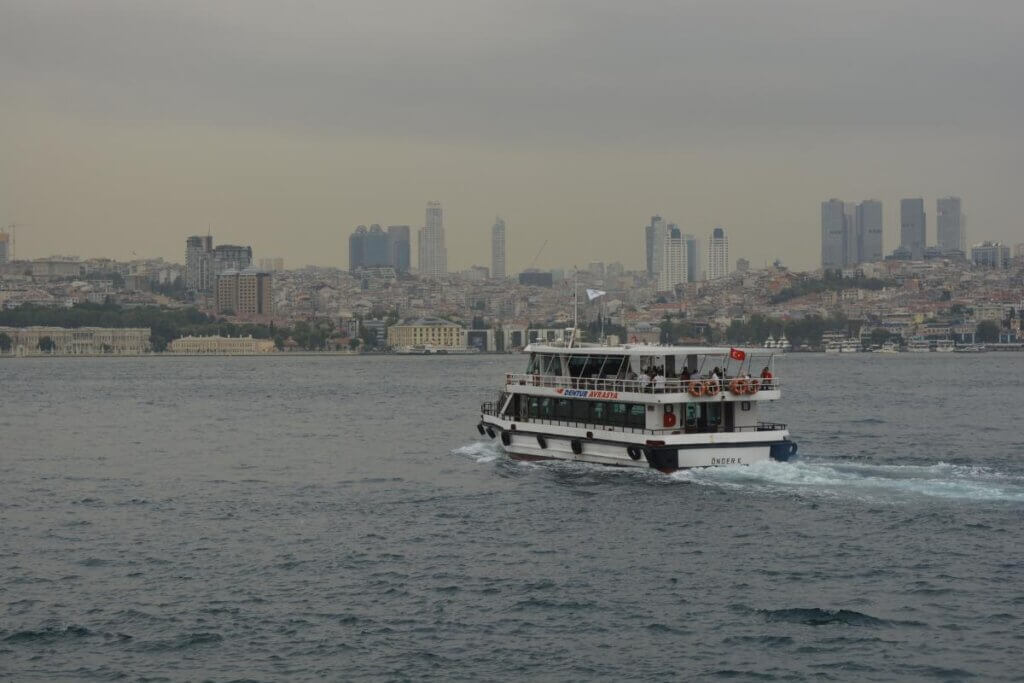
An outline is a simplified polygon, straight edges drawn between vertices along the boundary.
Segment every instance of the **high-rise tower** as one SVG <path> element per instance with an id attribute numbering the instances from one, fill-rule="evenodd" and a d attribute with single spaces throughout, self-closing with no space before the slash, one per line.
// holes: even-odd
<path id="1" fill-rule="evenodd" d="M 497 216 L 491 230 L 491 239 L 492 263 L 491 276 L 495 279 L 506 279 L 506 222 L 501 218 Z"/>
<path id="2" fill-rule="evenodd" d="M 847 226 L 845 204 L 840 200 L 834 198 L 821 203 L 821 268 L 826 269 L 834 269 L 841 268 L 846 264 Z"/>
<path id="3" fill-rule="evenodd" d="M 387 231 L 390 243 L 391 253 L 391 264 L 397 272 L 404 273 L 408 273 L 411 267 L 410 228 L 408 225 L 393 225 L 388 227 Z"/>
<path id="4" fill-rule="evenodd" d="M 715 227 L 708 239 L 708 267 L 707 276 L 709 280 L 713 280 L 727 276 L 729 272 L 729 261 L 728 240 L 724 229 L 720 227 Z"/>
<path id="5" fill-rule="evenodd" d="M 883 260 L 883 216 L 882 203 L 877 200 L 864 200 L 856 206 L 855 219 L 857 250 L 856 263 L 871 263 Z"/>
<path id="6" fill-rule="evenodd" d="M 664 232 L 664 238 L 662 246 L 662 266 L 658 276 L 658 283 L 657 290 L 662 291 L 669 291 L 674 290 L 675 286 L 688 281 L 688 269 L 687 244 L 677 225 L 669 224 Z"/>
<path id="7" fill-rule="evenodd" d="M 447 255 L 444 239 L 443 216 L 441 204 L 437 201 L 431 201 L 427 203 L 424 227 L 418 232 L 418 262 L 419 274 L 423 277 L 439 277 L 447 274 Z"/>
<path id="8" fill-rule="evenodd" d="M 937 245 L 944 252 L 958 251 L 966 254 L 966 232 L 965 217 L 962 211 L 961 199 L 956 196 L 937 199 L 937 212 L 936 216 L 937 228 Z"/>
<path id="9" fill-rule="evenodd" d="M 901 229 L 900 235 L 901 241 L 900 246 L 909 252 L 912 260 L 923 260 L 926 243 L 926 217 L 923 198 L 909 198 L 900 200 Z"/>

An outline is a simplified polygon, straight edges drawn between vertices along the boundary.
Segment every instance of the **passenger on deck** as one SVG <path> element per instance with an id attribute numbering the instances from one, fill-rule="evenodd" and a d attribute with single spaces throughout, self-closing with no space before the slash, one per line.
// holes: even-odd
<path id="1" fill-rule="evenodd" d="M 761 373 L 762 388 L 770 388 L 772 383 L 773 375 L 768 366 L 765 366 Z"/>
<path id="2" fill-rule="evenodd" d="M 659 393 L 663 393 L 665 389 L 665 383 L 666 379 L 662 372 L 660 368 L 658 368 L 655 375 L 653 379 L 655 392 Z"/>
<path id="3" fill-rule="evenodd" d="M 651 377 L 645 372 L 639 377 L 641 391 L 647 391 L 651 381 Z"/>

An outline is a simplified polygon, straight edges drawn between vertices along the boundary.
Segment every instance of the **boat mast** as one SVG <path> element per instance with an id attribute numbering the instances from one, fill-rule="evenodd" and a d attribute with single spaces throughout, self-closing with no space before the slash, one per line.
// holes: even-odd
<path id="1" fill-rule="evenodd" d="M 578 327 L 578 272 L 574 267 L 573 295 L 574 313 L 574 324 L 572 333 L 570 337 L 570 347 L 574 346 L 575 337 Z"/>

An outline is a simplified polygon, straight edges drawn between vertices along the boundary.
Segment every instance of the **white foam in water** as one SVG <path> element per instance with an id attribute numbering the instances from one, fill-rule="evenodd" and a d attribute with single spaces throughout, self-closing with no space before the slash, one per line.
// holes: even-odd
<path id="1" fill-rule="evenodd" d="M 788 463 L 768 462 L 745 466 L 713 468 L 677 472 L 672 476 L 678 480 L 729 488 L 754 488 L 764 490 L 805 490 L 826 495 L 850 493 L 872 497 L 921 496 L 950 499 L 1024 502 L 1024 478 L 1008 476 L 983 467 L 953 465 L 941 462 L 930 466 L 897 465 L 837 464 L 818 462 L 797 461 Z"/>
<path id="2" fill-rule="evenodd" d="M 494 442 L 484 442 L 480 441 L 457 448 L 452 451 L 453 454 L 470 457 L 474 458 L 478 463 L 485 463 L 492 462 L 502 456 L 502 449 Z"/>

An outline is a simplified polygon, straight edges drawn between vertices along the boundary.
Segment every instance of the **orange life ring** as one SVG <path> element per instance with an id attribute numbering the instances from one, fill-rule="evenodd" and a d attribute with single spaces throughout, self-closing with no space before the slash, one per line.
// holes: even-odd
<path id="1" fill-rule="evenodd" d="M 760 387 L 760 383 L 758 379 L 755 378 L 750 380 L 747 386 L 746 393 L 751 394 L 755 394 L 759 391 Z"/>
<path id="2" fill-rule="evenodd" d="M 735 378 L 730 381 L 729 389 L 732 394 L 741 395 L 747 393 L 748 381 L 744 378 Z"/>
<path id="3" fill-rule="evenodd" d="M 703 396 L 704 392 L 704 385 L 701 381 L 698 380 L 694 381 L 689 381 L 689 394 L 694 397 L 699 397 Z"/>
<path id="4" fill-rule="evenodd" d="M 704 386 L 705 392 L 708 396 L 716 396 L 720 389 L 718 381 L 709 379 L 704 382 Z"/>

